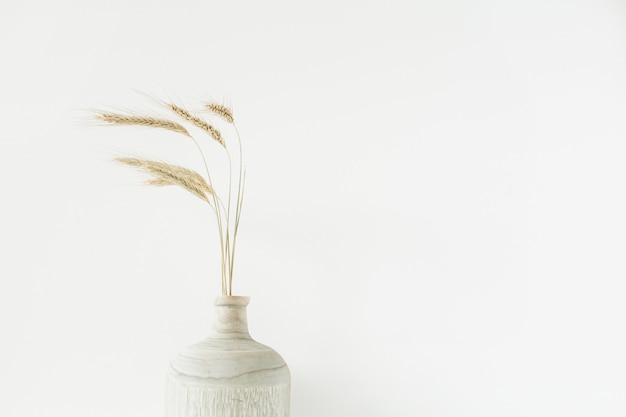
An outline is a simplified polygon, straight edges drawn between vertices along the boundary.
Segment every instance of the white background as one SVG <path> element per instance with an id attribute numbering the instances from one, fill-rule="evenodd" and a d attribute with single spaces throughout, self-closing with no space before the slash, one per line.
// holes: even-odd
<path id="1" fill-rule="evenodd" d="M 111 163 L 112 156 L 131 154 L 202 168 L 191 141 L 166 133 L 136 129 L 90 127 L 85 109 L 117 107 L 151 112 L 155 105 L 133 89 L 194 105 L 203 97 L 232 104 L 244 142 L 248 175 L 234 292 L 253 297 L 248 311 L 252 336 L 280 351 L 292 370 L 292 417 L 447 416 L 626 416 L 626 264 L 626 3 L 617 0 L 437 1 L 135 1 L 3 0 L 0 6 L 0 256 L 0 415 L 12 417 L 161 416 L 165 373 L 171 355 L 208 334 L 211 297 L 220 293 L 217 237 L 213 219 L 202 202 L 177 188 L 142 188 L 140 174 Z M 209 155 L 220 149 L 205 141 Z"/>

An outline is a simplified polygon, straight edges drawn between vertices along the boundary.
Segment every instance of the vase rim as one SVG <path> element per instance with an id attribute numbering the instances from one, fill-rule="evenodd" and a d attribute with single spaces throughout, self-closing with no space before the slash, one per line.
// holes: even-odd
<path id="1" fill-rule="evenodd" d="M 249 296 L 233 296 L 224 295 L 220 296 L 216 296 L 214 299 L 214 305 L 219 306 L 246 306 L 249 304 L 250 298 Z"/>

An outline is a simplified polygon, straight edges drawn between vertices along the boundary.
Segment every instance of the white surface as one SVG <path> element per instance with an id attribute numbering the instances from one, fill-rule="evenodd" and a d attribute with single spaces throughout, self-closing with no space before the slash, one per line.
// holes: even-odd
<path id="1" fill-rule="evenodd" d="M 249 309 L 251 336 L 277 349 L 291 367 L 293 417 L 448 416 L 625 416 L 626 410 L 625 261 L 626 237 L 626 5 L 620 1 L 336 1 L 300 2 L 186 1 L 5 1 L 0 5 L 0 177 L 3 181 L 0 226 L 0 358 L 0 416 L 161 416 L 165 369 L 174 352 L 208 334 L 210 299 L 220 291 L 214 223 L 200 201 L 176 189 L 143 189 L 136 173 L 110 163 L 110 156 L 128 153 L 197 166 L 193 145 L 148 131 L 86 128 L 81 110 L 109 105 L 141 109 L 150 105 L 132 89 L 188 101 L 207 95 L 233 104 L 248 158 L 248 179 L 235 278 L 235 294 L 253 296 Z"/>

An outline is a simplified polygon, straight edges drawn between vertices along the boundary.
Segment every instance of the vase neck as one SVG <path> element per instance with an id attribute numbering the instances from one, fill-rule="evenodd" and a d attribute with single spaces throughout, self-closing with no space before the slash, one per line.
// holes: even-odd
<path id="1" fill-rule="evenodd" d="M 249 302 L 249 297 L 237 296 L 220 296 L 215 298 L 214 302 L 213 333 L 214 337 L 224 338 L 249 339 L 250 337 L 248 330 L 247 317 L 247 306 Z"/>

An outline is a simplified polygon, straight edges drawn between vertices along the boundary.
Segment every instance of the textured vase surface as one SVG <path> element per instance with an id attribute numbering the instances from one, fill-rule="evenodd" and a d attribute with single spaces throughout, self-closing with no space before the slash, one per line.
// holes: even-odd
<path id="1" fill-rule="evenodd" d="M 216 297 L 212 332 L 209 337 L 184 349 L 171 361 L 166 380 L 165 417 L 288 417 L 290 402 L 290 375 L 287 365 L 281 356 L 271 348 L 257 342 L 250 337 L 248 330 L 246 308 L 249 302 L 249 297 L 233 296 Z"/>

